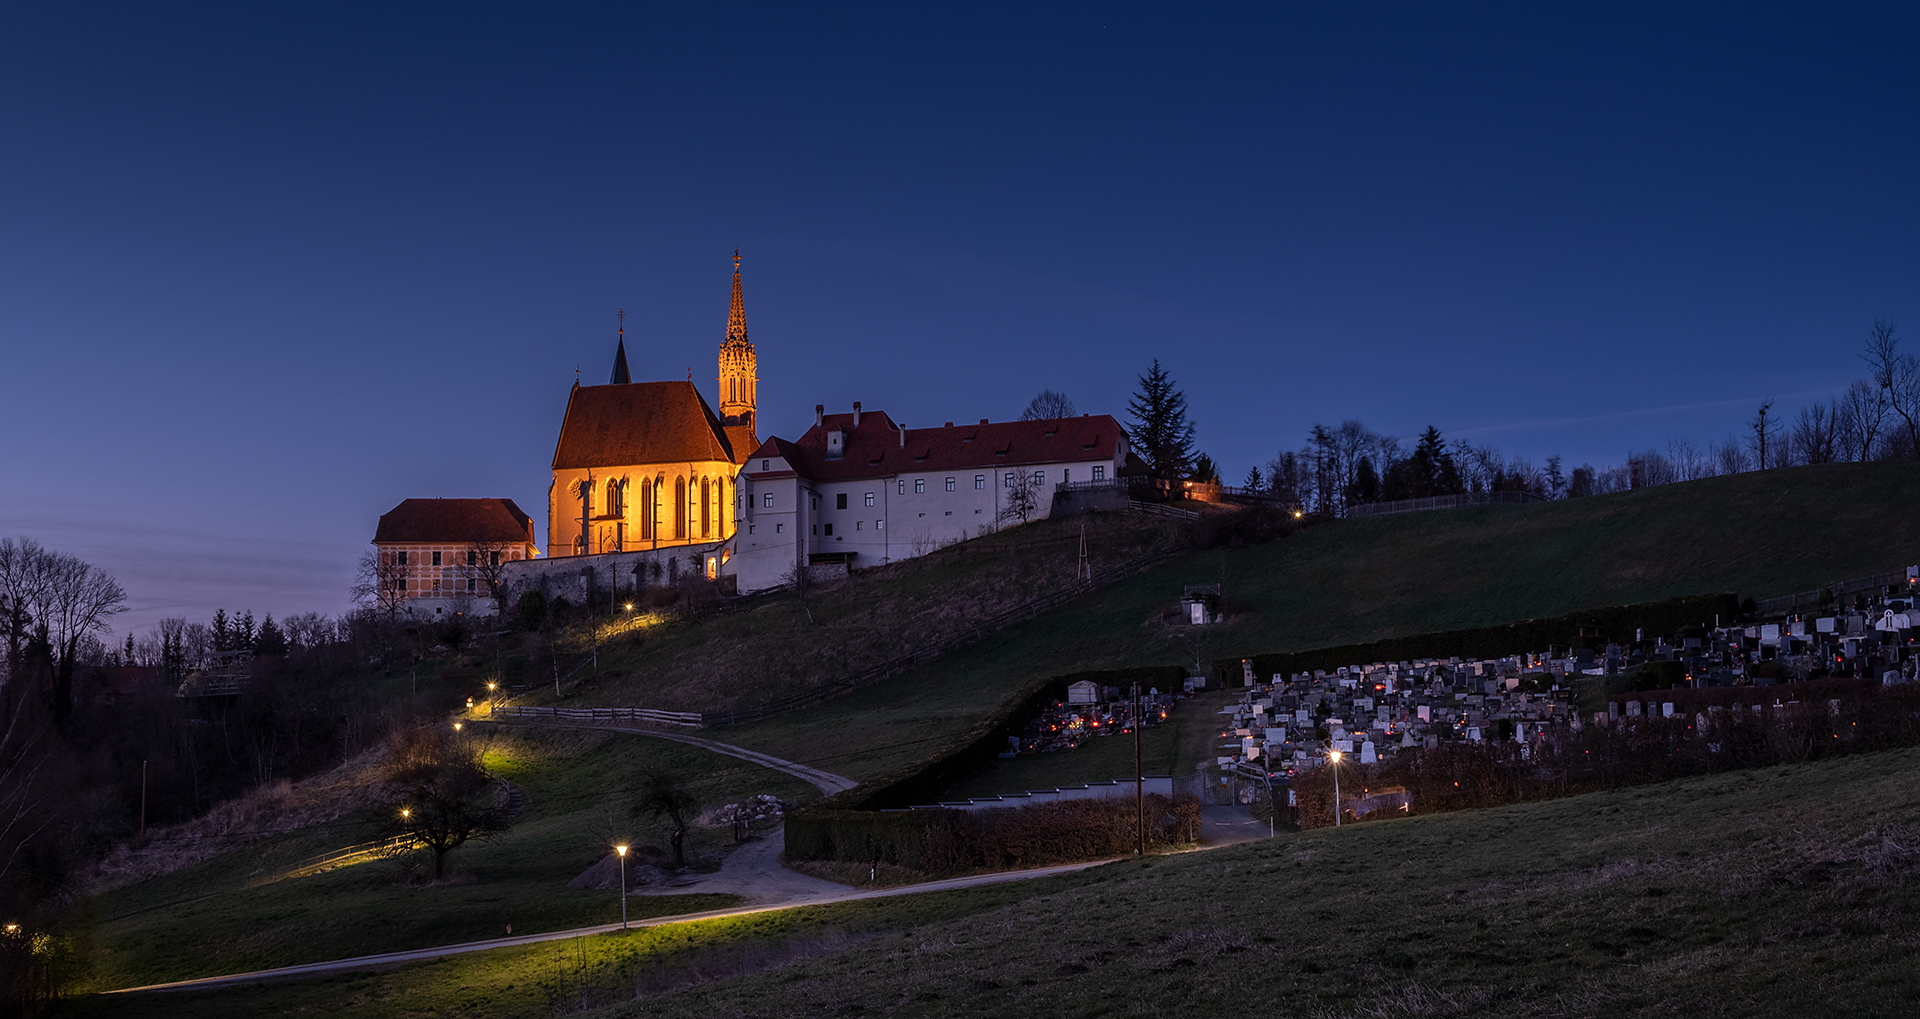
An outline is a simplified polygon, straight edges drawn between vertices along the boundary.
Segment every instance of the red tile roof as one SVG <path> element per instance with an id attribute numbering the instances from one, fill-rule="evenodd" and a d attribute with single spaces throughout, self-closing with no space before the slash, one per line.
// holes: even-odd
<path id="1" fill-rule="evenodd" d="M 473 541 L 512 543 L 534 541 L 531 519 L 510 499 L 481 498 L 477 499 L 408 499 L 380 517 L 374 543 L 423 542 L 462 544 Z"/>
<path id="2" fill-rule="evenodd" d="M 784 457 L 802 475 L 815 480 L 845 480 L 907 473 L 1115 459 L 1124 439 L 1119 425 L 1109 414 L 1060 419 L 971 424 L 906 430 L 904 447 L 900 430 L 884 411 L 864 411 L 856 429 L 851 414 L 826 415 L 823 421 L 792 442 L 770 437 L 750 458 Z M 845 432 L 843 456 L 827 459 L 827 433 L 837 428 Z"/>
<path id="3" fill-rule="evenodd" d="M 691 382 L 670 381 L 575 387 L 571 394 L 552 464 L 554 470 L 713 461 L 739 463 L 728 438 L 727 430 Z"/>

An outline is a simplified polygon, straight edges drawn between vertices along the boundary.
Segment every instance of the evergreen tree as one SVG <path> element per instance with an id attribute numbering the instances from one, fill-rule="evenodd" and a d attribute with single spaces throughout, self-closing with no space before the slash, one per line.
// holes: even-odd
<path id="1" fill-rule="evenodd" d="M 1195 426 L 1186 419 L 1186 399 L 1170 375 L 1155 359 L 1148 373 L 1138 378 L 1141 387 L 1129 400 L 1129 411 L 1132 418 L 1129 437 L 1137 454 L 1144 460 L 1154 476 L 1167 479 L 1185 479 L 1192 473 Z"/>
<path id="2" fill-rule="evenodd" d="M 288 643 L 282 630 L 275 622 L 272 616 L 269 612 L 261 624 L 252 647 L 258 655 L 285 655 L 288 650 Z"/>
<path id="3" fill-rule="evenodd" d="M 255 623 L 250 609 L 244 612 L 238 619 L 233 631 L 233 643 L 234 649 L 245 649 L 250 650 L 254 647 L 256 636 Z"/>
<path id="4" fill-rule="evenodd" d="M 1248 476 L 1243 483 L 1243 487 L 1250 493 L 1259 493 L 1263 487 L 1263 480 L 1260 470 L 1256 467 L 1250 469 Z"/>
<path id="5" fill-rule="evenodd" d="M 1208 455 L 1202 453 L 1194 460 L 1191 472 L 1191 480 L 1203 483 L 1211 483 L 1218 481 L 1218 474 L 1217 467 Z"/>
<path id="6" fill-rule="evenodd" d="M 1547 459 L 1547 470 L 1545 476 L 1549 498 L 1554 499 L 1561 498 L 1567 483 L 1562 466 L 1563 462 L 1562 457 L 1556 454 Z"/>
<path id="7" fill-rule="evenodd" d="M 216 610 L 212 622 L 213 649 L 216 653 L 232 650 L 233 635 L 231 626 L 225 612 L 223 608 Z"/>

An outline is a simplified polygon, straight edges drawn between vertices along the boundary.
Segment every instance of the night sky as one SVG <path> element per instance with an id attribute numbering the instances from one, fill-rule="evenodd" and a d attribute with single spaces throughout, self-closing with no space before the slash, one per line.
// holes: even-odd
<path id="1" fill-rule="evenodd" d="M 912 426 L 1015 416 L 1041 387 L 1065 390 L 1084 411 L 1121 414 L 1136 376 L 1158 356 L 1187 391 L 1201 444 L 1230 479 L 1346 417 L 1409 438 L 1426 425 L 1516 454 L 1604 466 L 1647 444 L 1725 438 L 1771 396 L 1789 413 L 1863 375 L 1855 353 L 1874 318 L 1894 319 L 1920 349 L 1920 8 L 1529 4 L 1460 11 L 1439 5 L 847 6 L 723 4 L 587 11 L 470 3 L 443 5 L 7 5 L 0 9 L 0 535 L 27 535 L 115 572 L 132 597 L 120 632 L 178 613 L 338 611 L 378 516 L 407 496 L 511 496 L 544 526 L 548 465 L 570 383 L 605 383 L 621 308 L 636 380 L 695 377 L 711 400 L 734 247 L 743 251 L 748 321 L 760 356 L 762 434 L 799 435 L 815 406 L 883 408 Z"/>

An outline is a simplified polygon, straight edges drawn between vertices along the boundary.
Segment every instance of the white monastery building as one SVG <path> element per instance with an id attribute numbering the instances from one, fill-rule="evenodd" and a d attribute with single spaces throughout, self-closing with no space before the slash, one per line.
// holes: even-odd
<path id="1" fill-rule="evenodd" d="M 1118 422 L 1108 415 L 1029 421 L 993 422 L 914 429 L 900 427 L 883 411 L 864 412 L 857 402 L 850 414 L 827 415 L 817 406 L 815 425 L 795 441 L 769 437 L 745 460 L 735 481 L 737 532 L 720 554 L 720 570 L 737 578 L 737 590 L 743 594 L 789 582 L 798 568 L 829 566 L 857 569 L 921 555 L 945 545 L 1023 522 L 1017 511 L 1024 492 L 1030 504 L 1026 519 L 1043 519 L 1050 512 L 1056 487 L 1063 483 L 1114 481 L 1127 461 L 1128 445 Z"/>

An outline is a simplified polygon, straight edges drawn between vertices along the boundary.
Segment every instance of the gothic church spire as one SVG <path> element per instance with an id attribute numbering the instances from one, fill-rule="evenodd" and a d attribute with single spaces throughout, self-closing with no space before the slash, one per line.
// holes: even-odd
<path id="1" fill-rule="evenodd" d="M 745 426 L 749 431 L 742 441 L 750 439 L 757 400 L 757 360 L 753 345 L 749 339 L 745 319 L 739 253 L 737 248 L 733 256 L 735 265 L 726 339 L 721 346 L 718 357 L 720 417 L 729 426 Z"/>
<path id="2" fill-rule="evenodd" d="M 624 308 L 619 313 L 620 325 L 616 353 L 610 380 L 610 384 L 627 384 L 631 382 L 631 377 L 624 349 Z"/>

